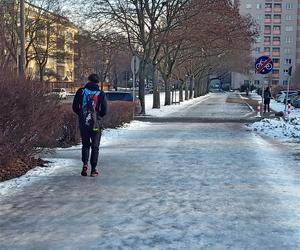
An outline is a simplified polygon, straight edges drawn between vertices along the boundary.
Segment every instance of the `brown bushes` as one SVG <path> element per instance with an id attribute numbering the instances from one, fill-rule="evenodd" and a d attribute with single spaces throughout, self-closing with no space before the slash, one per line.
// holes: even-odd
<path id="1" fill-rule="evenodd" d="M 122 126 L 125 123 L 130 122 L 133 118 L 134 107 L 133 103 L 129 102 L 121 101 L 114 101 L 109 103 L 108 108 L 108 114 L 104 117 L 103 122 L 103 127 L 106 128 L 114 128 Z"/>
<path id="2" fill-rule="evenodd" d="M 38 146 L 44 146 L 40 143 L 46 140 L 48 145 L 55 144 L 55 136 L 58 132 L 61 125 L 60 106 L 58 102 L 55 98 L 46 95 L 46 89 L 39 83 L 26 80 L 15 77 L 8 73 L 0 72 L 0 112 L 1 116 L 0 121 L 0 166 L 14 162 L 18 159 L 30 158 L 36 154 L 39 151 Z"/>
<path id="3" fill-rule="evenodd" d="M 23 174 L 36 164 L 41 164 L 41 161 L 35 160 L 36 155 L 44 148 L 51 148 L 61 146 L 70 146 L 80 142 L 80 133 L 79 133 L 77 117 L 73 112 L 70 104 L 61 104 L 58 99 L 47 94 L 47 89 L 40 83 L 13 77 L 11 73 L 0 72 L 0 181 Z M 120 102 L 114 102 L 109 104 L 109 109 L 108 114 L 103 120 L 103 128 L 114 128 L 132 120 L 133 114 L 133 108 L 132 103 Z"/>

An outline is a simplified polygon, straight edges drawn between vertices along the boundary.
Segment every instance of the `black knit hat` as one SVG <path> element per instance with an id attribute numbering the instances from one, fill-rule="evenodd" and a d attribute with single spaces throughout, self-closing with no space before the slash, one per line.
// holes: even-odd
<path id="1" fill-rule="evenodd" d="M 100 82 L 100 78 L 99 77 L 97 74 L 91 74 L 90 76 L 89 74 L 88 80 L 91 82 L 95 83 L 99 83 Z"/>

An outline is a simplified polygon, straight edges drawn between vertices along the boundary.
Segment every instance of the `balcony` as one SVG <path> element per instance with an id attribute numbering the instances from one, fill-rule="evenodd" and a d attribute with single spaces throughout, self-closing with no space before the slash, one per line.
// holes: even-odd
<path id="1" fill-rule="evenodd" d="M 273 19 L 273 23 L 276 24 L 281 24 L 281 19 Z"/>
<path id="2" fill-rule="evenodd" d="M 279 41 L 274 41 L 272 42 L 273 46 L 280 46 L 281 44 L 281 42 Z"/>
<path id="3" fill-rule="evenodd" d="M 274 63 L 273 66 L 275 68 L 280 68 L 280 63 Z"/>
<path id="4" fill-rule="evenodd" d="M 269 12 L 267 13 L 272 12 L 272 8 L 268 7 L 266 7 L 265 10 L 265 12 Z"/>
<path id="5" fill-rule="evenodd" d="M 282 12 L 282 8 L 275 8 L 273 9 L 274 13 L 281 13 Z"/>
<path id="6" fill-rule="evenodd" d="M 264 30 L 264 34 L 268 35 L 271 34 L 271 30 Z"/>
<path id="7" fill-rule="evenodd" d="M 272 52 L 272 56 L 275 57 L 280 57 L 280 52 Z"/>
<path id="8" fill-rule="evenodd" d="M 264 22 L 267 24 L 271 24 L 272 23 L 272 19 L 264 19 Z"/>
<path id="9" fill-rule="evenodd" d="M 273 30 L 273 35 L 280 35 L 281 33 L 281 31 L 279 30 Z"/>
<path id="10" fill-rule="evenodd" d="M 263 52 L 263 55 L 266 56 L 270 56 L 270 52 Z"/>
<path id="11" fill-rule="evenodd" d="M 273 73 L 272 76 L 274 78 L 279 78 L 279 73 Z"/>
<path id="12" fill-rule="evenodd" d="M 264 46 L 270 46 L 271 44 L 271 42 L 269 41 L 265 41 L 264 44 Z"/>

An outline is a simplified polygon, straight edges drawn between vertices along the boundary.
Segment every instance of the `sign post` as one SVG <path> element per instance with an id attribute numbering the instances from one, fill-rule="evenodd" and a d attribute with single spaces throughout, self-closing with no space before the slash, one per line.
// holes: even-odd
<path id="1" fill-rule="evenodd" d="M 136 76 L 139 71 L 140 64 L 140 60 L 138 56 L 136 56 L 136 55 L 132 57 L 131 64 L 131 68 L 133 76 L 133 102 L 135 99 L 135 90 L 136 80 Z"/>
<path id="2" fill-rule="evenodd" d="M 288 98 L 289 94 L 290 84 L 292 73 L 292 66 L 291 66 L 288 71 L 288 81 L 287 90 L 285 104 L 285 117 L 287 117 L 287 112 Z"/>
<path id="3" fill-rule="evenodd" d="M 260 74 L 265 75 L 269 73 L 273 70 L 273 62 L 271 58 L 267 56 L 262 56 L 258 58 L 255 63 L 255 70 L 257 74 Z M 262 88 L 262 104 L 264 104 L 264 87 L 265 83 L 263 81 Z M 262 109 L 261 110 L 262 112 Z"/>

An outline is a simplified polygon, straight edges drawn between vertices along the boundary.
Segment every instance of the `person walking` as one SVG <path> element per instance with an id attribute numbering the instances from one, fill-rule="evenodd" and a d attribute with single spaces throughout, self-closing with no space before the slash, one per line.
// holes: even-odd
<path id="1" fill-rule="evenodd" d="M 88 83 L 77 91 L 74 98 L 72 107 L 74 112 L 78 115 L 79 125 L 82 142 L 82 159 L 83 165 L 81 173 L 82 176 L 87 176 L 88 168 L 88 164 L 90 152 L 91 147 L 91 155 L 90 159 L 91 171 L 91 176 L 95 178 L 98 174 L 97 168 L 96 170 L 98 159 L 100 142 L 102 130 L 101 122 L 101 118 L 105 116 L 107 112 L 107 101 L 104 92 L 100 90 L 98 84 L 101 80 L 97 74 L 91 74 L 88 78 Z"/>
<path id="2" fill-rule="evenodd" d="M 264 92 L 264 113 L 265 113 L 267 109 L 269 113 L 270 111 L 270 104 L 271 96 L 272 98 L 271 92 L 269 87 L 267 87 Z"/>

